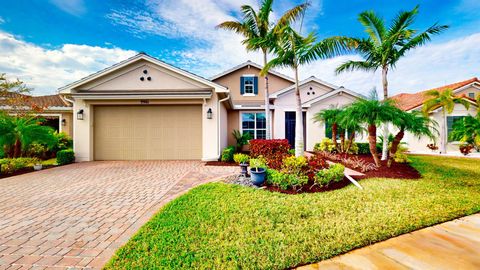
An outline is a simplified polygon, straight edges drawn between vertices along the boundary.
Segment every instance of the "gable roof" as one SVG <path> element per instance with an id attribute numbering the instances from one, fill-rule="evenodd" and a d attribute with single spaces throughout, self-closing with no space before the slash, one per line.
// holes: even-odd
<path id="1" fill-rule="evenodd" d="M 468 86 L 475 84 L 480 84 L 480 80 L 476 77 L 463 81 L 454 83 L 439 87 L 427 90 L 422 91 L 417 93 L 401 93 L 391 97 L 395 101 L 397 106 L 401 109 L 406 111 L 414 109 L 422 105 L 429 97 L 425 94 L 429 91 L 435 90 L 441 92 L 442 92 L 448 89 L 452 89 L 454 93 L 459 91 Z M 467 97 L 464 98 L 471 100 Z"/>
<path id="2" fill-rule="evenodd" d="M 210 80 L 215 80 L 247 66 L 251 66 L 255 67 L 259 69 L 263 69 L 263 66 L 249 60 L 245 62 L 231 68 L 223 72 L 211 77 Z M 292 78 L 288 76 L 273 70 L 269 70 L 269 73 L 284 79 L 291 82 L 295 82 L 296 81 Z"/>
<path id="3" fill-rule="evenodd" d="M 299 83 L 299 87 L 300 87 L 310 82 L 316 82 L 323 85 L 333 89 L 335 89 L 339 88 L 338 86 L 334 85 L 319 79 L 314 76 L 312 76 L 300 82 Z M 295 85 L 296 84 L 292 85 L 280 90 L 273 93 L 268 96 L 272 99 L 275 99 L 282 95 L 294 90 L 295 89 Z"/>
<path id="4" fill-rule="evenodd" d="M 347 89 L 342 86 L 334 90 L 314 98 L 302 104 L 302 107 L 309 107 L 316 103 L 326 99 L 335 95 L 345 93 L 359 99 L 364 99 L 366 98 L 362 95 L 358 93 L 351 90 Z"/>
<path id="5" fill-rule="evenodd" d="M 23 94 L 13 93 L 8 93 L 8 98 L 13 98 L 20 102 L 20 106 L 30 107 L 35 106 L 42 108 L 46 108 L 46 109 L 55 107 L 58 108 L 67 108 L 72 107 L 71 103 L 67 101 L 59 95 L 32 96 Z M 0 99 L 0 106 L 9 106 L 5 99 Z"/>
<path id="6" fill-rule="evenodd" d="M 94 80 L 104 75 L 119 69 L 139 60 L 144 60 L 151 63 L 162 67 L 166 69 L 177 73 L 196 81 L 215 88 L 216 92 L 229 92 L 228 88 L 224 86 L 215 83 L 207 79 L 180 68 L 174 66 L 160 60 L 145 53 L 141 52 L 132 57 L 106 68 L 74 82 L 62 87 L 58 89 L 59 93 L 68 93 L 68 91 L 74 88 Z"/>

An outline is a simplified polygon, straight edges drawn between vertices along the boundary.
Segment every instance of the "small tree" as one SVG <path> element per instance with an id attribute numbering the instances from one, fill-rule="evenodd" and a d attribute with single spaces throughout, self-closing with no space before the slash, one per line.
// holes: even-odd
<path id="1" fill-rule="evenodd" d="M 326 109 L 319 112 L 314 115 L 314 121 L 317 122 L 328 124 L 330 126 L 331 130 L 332 139 L 335 149 L 339 150 L 337 139 L 337 137 L 339 126 L 338 126 L 342 109 L 338 108 L 329 108 L 331 109 Z"/>
<path id="2" fill-rule="evenodd" d="M 29 113 L 33 110 L 36 111 L 41 111 L 41 109 L 34 105 L 31 101 L 31 96 L 27 95 L 32 91 L 24 83 L 18 79 L 13 81 L 7 78 L 6 74 L 2 73 L 0 76 L 0 97 L 3 101 L 3 104 L 8 107 L 8 111 L 17 115 L 25 115 Z"/>
<path id="3" fill-rule="evenodd" d="M 409 112 L 405 112 L 399 109 L 398 110 L 392 122 L 399 130 L 395 136 L 392 142 L 390 149 L 390 153 L 388 163 L 388 167 L 390 167 L 394 159 L 394 156 L 397 151 L 400 144 L 404 136 L 406 131 L 411 133 L 418 138 L 425 136 L 435 140 L 435 133 L 438 134 L 438 132 L 435 127 L 436 122 L 428 117 L 424 116 L 421 112 L 415 111 Z"/>
<path id="4" fill-rule="evenodd" d="M 424 102 L 423 111 L 426 116 L 433 111 L 437 109 L 441 109 L 442 113 L 441 129 L 440 140 L 440 153 L 446 153 L 446 146 L 447 132 L 445 123 L 447 114 L 451 114 L 455 108 L 455 104 L 462 104 L 468 111 L 470 104 L 468 101 L 461 97 L 454 96 L 452 89 L 447 89 L 443 91 L 432 90 L 427 92 L 426 96 L 431 98 Z"/>
<path id="5" fill-rule="evenodd" d="M 381 167 L 381 163 L 376 149 L 377 135 L 377 126 L 390 122 L 391 122 L 398 112 L 398 108 L 393 105 L 393 101 L 387 100 L 379 101 L 378 98 L 377 91 L 373 90 L 369 99 L 362 99 L 353 103 L 345 109 L 345 114 L 351 118 L 351 121 L 355 121 L 359 123 L 367 124 L 369 148 L 376 165 Z"/>

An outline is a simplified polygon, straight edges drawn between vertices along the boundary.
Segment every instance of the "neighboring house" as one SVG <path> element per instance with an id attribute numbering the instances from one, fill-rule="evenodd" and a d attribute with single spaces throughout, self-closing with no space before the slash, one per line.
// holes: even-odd
<path id="1" fill-rule="evenodd" d="M 458 151 L 460 143 L 448 140 L 448 136 L 451 131 L 454 122 L 468 115 L 475 116 L 477 113 L 477 109 L 475 99 L 480 93 L 480 80 L 477 78 L 473 78 L 468 80 L 451 84 L 436 88 L 412 94 L 404 93 L 399 94 L 392 97 L 396 102 L 397 106 L 403 110 L 408 111 L 417 110 L 421 112 L 424 102 L 430 98 L 426 93 L 431 90 L 444 91 L 448 89 L 452 89 L 455 95 L 463 98 L 471 103 L 470 109 L 468 111 L 462 104 L 456 104 L 454 110 L 451 114 L 447 114 L 446 119 L 441 119 L 443 118 L 441 109 L 434 110 L 429 116 L 438 123 L 439 136 L 445 136 L 447 143 L 447 152 L 452 151 Z M 408 144 L 409 150 L 413 152 L 430 152 L 431 150 L 427 148 L 427 144 L 434 143 L 431 139 L 423 137 L 419 139 L 410 134 L 408 132 L 405 136 L 405 140 Z M 441 134 L 441 121 L 445 121 L 447 132 L 446 134 Z M 437 146 L 440 140 L 436 139 Z"/>
<path id="2" fill-rule="evenodd" d="M 245 132 L 250 132 L 254 138 L 265 138 L 266 124 L 264 110 L 264 97 L 265 81 L 259 74 L 261 66 L 249 61 L 237 66 L 210 79 L 206 79 L 165 63 L 144 53 L 140 53 L 126 60 L 58 89 L 60 94 L 64 100 L 72 101 L 74 149 L 77 161 L 110 160 L 188 159 L 217 160 L 224 146 L 236 144 L 231 132 L 236 129 Z M 306 150 L 312 150 L 315 143 L 325 137 L 325 124 L 312 122 L 313 115 L 323 109 L 333 106 L 342 106 L 350 103 L 361 96 L 353 91 L 327 83 L 311 76 L 300 83 L 304 114 Z M 295 128 L 294 80 L 273 70 L 269 74 L 270 99 L 272 114 L 272 134 L 274 138 L 286 138 L 293 144 Z"/>
<path id="3" fill-rule="evenodd" d="M 19 111 L 28 111 L 45 119 L 44 124 L 50 126 L 59 132 L 63 132 L 70 136 L 73 136 L 73 123 L 72 104 L 63 97 L 59 95 L 36 96 L 32 96 L 21 94 L 10 93 L 10 97 L 0 97 L 0 110 L 10 112 L 8 113 L 14 114 Z M 6 100 L 7 98 L 16 100 L 16 104 L 13 108 Z"/>

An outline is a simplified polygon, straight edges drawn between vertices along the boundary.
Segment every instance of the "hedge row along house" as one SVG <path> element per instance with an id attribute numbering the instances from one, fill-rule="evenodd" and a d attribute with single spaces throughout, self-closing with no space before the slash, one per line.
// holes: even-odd
<path id="1" fill-rule="evenodd" d="M 236 145 L 232 132 L 236 130 L 250 133 L 252 138 L 261 139 L 266 137 L 266 125 L 264 109 L 265 81 L 260 79 L 261 65 L 248 61 L 207 79 L 161 61 L 144 53 L 140 53 L 126 60 L 60 88 L 58 95 L 31 98 L 45 108 L 40 114 L 48 119 L 53 127 L 72 136 L 77 161 L 108 160 L 153 160 L 170 159 L 177 160 L 188 159 L 209 161 L 218 159 L 223 148 L 229 145 Z M 312 150 L 315 144 L 329 135 L 326 125 L 314 121 L 313 116 L 322 110 L 333 107 L 343 107 L 364 96 L 356 92 L 321 80 L 313 76 L 299 82 L 303 110 L 305 150 Z M 294 79 L 272 70 L 269 74 L 271 121 L 272 139 L 288 139 L 293 146 L 295 137 L 295 114 Z M 462 82 L 445 86 L 438 89 L 454 88 L 455 93 L 471 101 L 473 105 L 468 111 L 459 106 L 446 120 L 449 128 L 458 117 L 477 114 L 473 97 L 480 94 L 479 80 L 476 78 Z M 400 94 L 392 97 L 403 111 L 420 110 L 426 98 L 423 92 L 413 94 Z M 405 139 L 411 152 L 422 152 L 428 150 L 429 139 L 418 139 L 407 134 Z M 456 142 L 449 142 L 449 150 L 459 150 Z M 431 115 L 438 123 L 439 113 L 435 110 Z M 359 135 L 357 141 L 365 140 Z"/>

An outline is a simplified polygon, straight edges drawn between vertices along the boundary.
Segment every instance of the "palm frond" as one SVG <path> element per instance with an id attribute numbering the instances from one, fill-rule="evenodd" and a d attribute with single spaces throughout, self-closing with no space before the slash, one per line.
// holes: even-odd
<path id="1" fill-rule="evenodd" d="M 404 30 L 413 23 L 415 19 L 418 13 L 419 8 L 418 4 L 415 8 L 409 11 L 400 11 L 393 20 L 391 26 L 390 26 L 387 34 L 389 38 L 392 38 L 393 36 L 397 36 Z"/>
<path id="2" fill-rule="evenodd" d="M 429 41 L 431 40 L 431 35 L 439 34 L 444 31 L 448 29 L 450 27 L 447 25 L 439 25 L 435 24 L 429 28 L 425 31 L 419 34 L 411 39 L 405 44 L 403 45 L 399 51 L 399 54 L 402 56 L 408 51 L 417 47 L 421 46 L 425 44 Z"/>
<path id="3" fill-rule="evenodd" d="M 337 75 L 344 72 L 349 71 L 353 71 L 358 70 L 370 72 L 370 71 L 374 71 L 378 69 L 378 67 L 371 64 L 370 62 L 366 61 L 355 61 L 352 60 L 345 62 L 336 68 L 335 72 Z"/>
<path id="4" fill-rule="evenodd" d="M 291 9 L 286 12 L 283 15 L 278 21 L 275 27 L 275 28 L 282 27 L 286 25 L 288 25 L 296 21 L 306 10 L 309 6 L 310 5 L 307 1 L 306 3 L 298 5 Z"/>
<path id="5" fill-rule="evenodd" d="M 372 11 L 366 11 L 359 14 L 359 18 L 358 19 L 360 22 L 365 28 L 366 33 L 367 33 L 374 42 L 378 44 L 382 44 L 386 31 L 385 25 L 383 19 L 381 18 Z"/>

